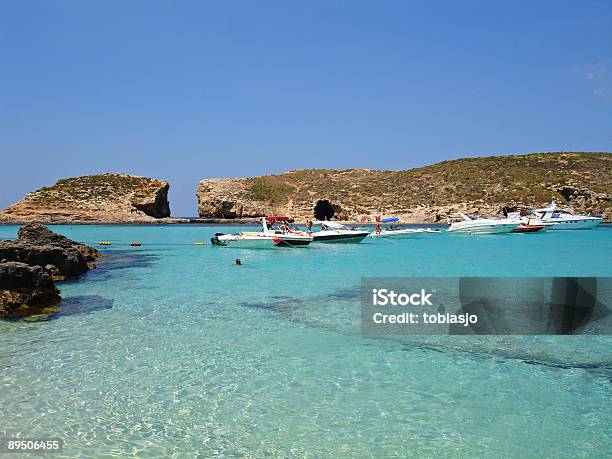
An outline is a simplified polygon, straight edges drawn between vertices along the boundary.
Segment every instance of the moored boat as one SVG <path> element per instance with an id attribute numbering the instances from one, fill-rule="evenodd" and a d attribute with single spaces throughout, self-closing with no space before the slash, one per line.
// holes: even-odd
<path id="1" fill-rule="evenodd" d="M 370 237 L 375 238 L 409 238 L 422 235 L 431 234 L 441 234 L 441 231 L 430 229 L 432 228 L 405 228 L 395 225 L 390 225 L 390 223 L 395 223 L 399 222 L 399 218 L 395 217 L 389 217 L 381 220 L 372 233 L 370 233 Z M 383 229 L 379 223 L 387 224 Z"/>
<path id="2" fill-rule="evenodd" d="M 464 234 L 503 234 L 511 232 L 521 224 L 520 220 L 507 218 L 501 219 L 482 217 L 471 218 L 461 213 L 458 214 L 464 219 L 461 221 L 452 223 L 447 231 L 451 233 Z"/>
<path id="3" fill-rule="evenodd" d="M 357 243 L 361 242 L 369 233 L 368 231 L 351 228 L 336 222 L 331 221 L 317 222 L 316 224 L 321 224 L 322 230 L 311 233 L 314 239 L 314 242 Z"/>
<path id="4" fill-rule="evenodd" d="M 548 207 L 534 210 L 530 213 L 539 219 L 550 230 L 590 229 L 597 227 L 603 220 L 601 217 L 586 215 L 575 214 L 569 211 L 557 210 L 554 200 Z"/>
<path id="5" fill-rule="evenodd" d="M 262 227 L 262 231 L 246 231 L 235 234 L 230 234 L 216 233 L 211 239 L 211 243 L 217 246 L 256 249 L 262 249 L 278 247 L 303 247 L 309 245 L 313 240 L 312 236 L 296 229 L 291 226 L 292 220 L 287 217 L 266 217 L 261 219 Z"/>

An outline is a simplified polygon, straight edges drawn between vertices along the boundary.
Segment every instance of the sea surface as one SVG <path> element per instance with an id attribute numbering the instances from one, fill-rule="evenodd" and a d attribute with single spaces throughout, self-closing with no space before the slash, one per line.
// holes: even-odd
<path id="1" fill-rule="evenodd" d="M 368 337 L 361 335 L 359 287 L 363 276 L 612 276 L 612 228 L 603 227 L 590 231 L 552 231 L 541 234 L 481 236 L 440 235 L 397 241 L 366 239 L 362 244 L 315 244 L 303 249 L 246 250 L 212 247 L 208 241 L 215 232 L 235 232 L 246 227 L 178 225 L 170 226 L 59 226 L 50 228 L 76 240 L 96 245 L 100 241 L 112 241 L 112 246 L 98 247 L 104 255 L 97 267 L 78 280 L 58 283 L 64 302 L 58 313 L 26 320 L 0 322 L 0 437 L 60 437 L 66 442 L 63 452 L 52 457 L 396 457 L 610 457 L 612 445 L 612 338 L 606 336 Z M 0 238 L 15 238 L 18 227 L 1 226 Z M 142 247 L 128 246 L 137 240 Z M 233 264 L 240 257 L 243 267 Z"/>

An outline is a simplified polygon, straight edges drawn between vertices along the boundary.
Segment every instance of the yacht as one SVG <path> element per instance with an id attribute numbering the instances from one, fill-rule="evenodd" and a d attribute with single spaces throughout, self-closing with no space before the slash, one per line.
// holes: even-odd
<path id="1" fill-rule="evenodd" d="M 498 219 L 483 217 L 472 218 L 461 213 L 458 214 L 464 219 L 459 222 L 452 223 L 447 231 L 449 232 L 463 234 L 495 234 L 510 233 L 521 224 L 521 220 L 506 218 L 502 219 Z"/>
<path id="2" fill-rule="evenodd" d="M 330 221 L 321 222 L 315 223 L 316 225 L 320 224 L 322 228 L 320 231 L 311 233 L 314 239 L 314 242 L 327 242 L 360 243 L 369 233 L 368 231 L 351 228 L 336 222 Z"/>
<path id="3" fill-rule="evenodd" d="M 547 207 L 534 210 L 531 213 L 540 220 L 550 230 L 577 229 L 590 229 L 594 228 L 602 222 L 603 218 L 587 215 L 581 215 L 566 211 L 556 210 L 556 204 L 554 201 Z"/>
<path id="4" fill-rule="evenodd" d="M 211 244 L 226 247 L 249 248 L 258 249 L 262 248 L 285 247 L 301 247 L 309 245 L 313 240 L 313 236 L 298 230 L 291 226 L 292 219 L 285 217 L 266 217 L 261 219 L 262 231 L 245 231 L 235 234 L 230 234 L 216 233 L 211 239 Z"/>

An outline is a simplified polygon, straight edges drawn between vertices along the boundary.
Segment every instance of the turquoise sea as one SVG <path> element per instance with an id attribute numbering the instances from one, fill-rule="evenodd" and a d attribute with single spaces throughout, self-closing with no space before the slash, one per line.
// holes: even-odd
<path id="1" fill-rule="evenodd" d="M 609 457 L 612 450 L 612 338 L 604 336 L 512 337 L 366 337 L 361 335 L 359 288 L 363 276 L 612 276 L 612 228 L 603 227 L 590 231 L 552 231 L 541 234 L 482 236 L 441 235 L 397 241 L 367 239 L 361 244 L 314 244 L 304 249 L 245 250 L 211 247 L 208 240 L 216 232 L 234 232 L 245 227 L 175 226 L 59 226 L 50 228 L 81 242 L 113 241 L 96 268 L 79 280 L 60 283 L 64 304 L 60 312 L 45 319 L 0 322 L 0 437 L 62 437 L 66 449 L 55 457 L 394 457 Z M 0 226 L 0 239 L 15 237 L 18 227 Z M 131 241 L 142 242 L 142 247 L 129 247 Z M 243 260 L 244 266 L 234 266 L 235 258 Z M 193 246 L 194 241 L 206 241 L 206 246 Z"/>

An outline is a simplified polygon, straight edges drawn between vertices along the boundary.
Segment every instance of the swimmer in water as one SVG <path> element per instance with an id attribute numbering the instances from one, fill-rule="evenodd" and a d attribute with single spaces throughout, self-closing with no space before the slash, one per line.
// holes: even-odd
<path id="1" fill-rule="evenodd" d="M 240 259 L 236 259 L 235 262 L 236 265 L 242 265 L 242 263 Z"/>

